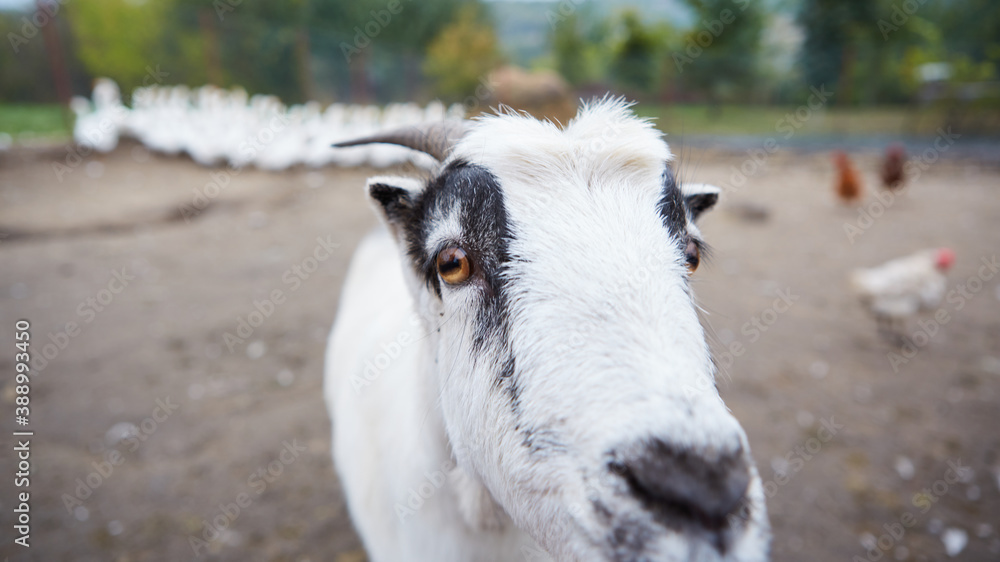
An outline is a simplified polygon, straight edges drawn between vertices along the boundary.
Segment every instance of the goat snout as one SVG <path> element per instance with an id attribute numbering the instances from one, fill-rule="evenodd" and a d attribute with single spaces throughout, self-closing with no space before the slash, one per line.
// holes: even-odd
<path id="1" fill-rule="evenodd" d="M 632 454 L 620 456 L 611 462 L 610 469 L 624 478 L 637 498 L 661 523 L 671 527 L 699 527 L 715 535 L 727 529 L 729 516 L 736 513 L 746 493 L 750 480 L 750 472 L 742 450 L 712 455 L 700 454 L 694 451 L 673 447 L 662 441 L 656 440 L 632 449 Z"/>

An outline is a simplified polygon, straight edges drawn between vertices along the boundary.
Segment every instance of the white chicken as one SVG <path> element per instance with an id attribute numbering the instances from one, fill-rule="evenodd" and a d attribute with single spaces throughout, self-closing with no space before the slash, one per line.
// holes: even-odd
<path id="1" fill-rule="evenodd" d="M 901 329 L 908 318 L 938 306 L 946 290 L 945 274 L 954 262 L 955 253 L 947 248 L 920 251 L 910 256 L 895 259 L 876 267 L 854 270 L 850 277 L 850 286 L 862 303 L 875 317 L 880 335 L 898 343 L 902 341 Z"/>

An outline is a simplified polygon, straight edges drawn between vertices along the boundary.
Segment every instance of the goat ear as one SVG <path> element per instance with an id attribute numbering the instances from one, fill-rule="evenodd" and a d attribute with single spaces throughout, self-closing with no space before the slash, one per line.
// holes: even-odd
<path id="1" fill-rule="evenodd" d="M 693 220 L 697 220 L 704 212 L 712 208 L 717 202 L 721 193 L 721 189 L 715 186 L 707 184 L 696 184 L 686 183 L 681 185 L 681 191 L 685 205 Z"/>
<path id="2" fill-rule="evenodd" d="M 388 225 L 393 229 L 397 228 L 411 216 L 423 187 L 420 181 L 410 178 L 386 176 L 371 177 L 367 184 L 367 193 Z"/>

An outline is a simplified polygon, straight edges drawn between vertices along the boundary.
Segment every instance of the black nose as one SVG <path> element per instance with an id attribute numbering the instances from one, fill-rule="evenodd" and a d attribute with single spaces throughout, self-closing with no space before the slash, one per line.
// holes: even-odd
<path id="1" fill-rule="evenodd" d="M 659 439 L 632 449 L 633 454 L 622 455 L 611 463 L 611 469 L 625 478 L 633 492 L 646 508 L 665 519 L 667 525 L 695 525 L 714 532 L 722 531 L 727 525 L 727 517 L 736 511 L 744 497 L 750 480 L 749 471 L 742 449 L 710 458 L 685 449 L 674 448 Z"/>

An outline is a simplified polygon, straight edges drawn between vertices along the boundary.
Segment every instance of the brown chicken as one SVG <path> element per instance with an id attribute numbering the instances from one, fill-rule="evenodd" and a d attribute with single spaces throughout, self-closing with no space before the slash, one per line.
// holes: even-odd
<path id="1" fill-rule="evenodd" d="M 842 151 L 834 151 L 834 163 L 837 169 L 837 182 L 835 185 L 836 194 L 843 202 L 849 204 L 858 201 L 861 197 L 863 189 L 858 173 L 853 166 L 846 153 Z"/>
<path id="2" fill-rule="evenodd" d="M 886 150 L 881 172 L 882 184 L 886 189 L 893 190 L 900 189 L 903 185 L 905 179 L 904 170 L 904 166 L 906 159 L 905 149 L 902 144 L 897 143 L 889 146 Z"/>

